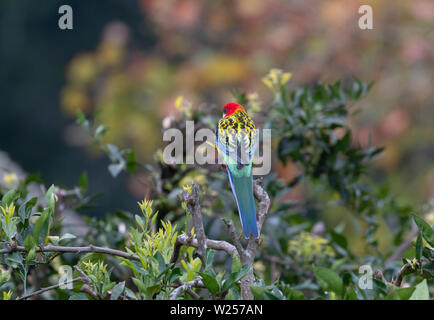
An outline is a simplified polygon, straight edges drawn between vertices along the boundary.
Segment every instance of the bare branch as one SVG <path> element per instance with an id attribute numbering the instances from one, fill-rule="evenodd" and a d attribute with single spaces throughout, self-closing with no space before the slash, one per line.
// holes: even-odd
<path id="1" fill-rule="evenodd" d="M 206 247 L 207 249 L 206 236 L 204 230 L 200 205 L 199 200 L 199 188 L 197 184 L 193 184 L 191 190 L 184 190 L 182 194 L 182 198 L 190 212 L 192 216 L 193 223 L 196 236 L 198 241 L 197 254 L 202 261 L 202 263 L 205 263 Z"/>
<path id="2" fill-rule="evenodd" d="M 137 255 L 114 249 L 104 247 L 100 247 L 91 245 L 82 247 L 71 247 L 63 246 L 45 245 L 47 246 L 37 247 L 35 252 L 47 252 L 70 253 L 74 253 L 78 254 L 91 252 L 107 254 L 124 258 L 131 260 L 140 261 L 139 257 Z M 5 254 L 15 252 L 26 252 L 25 246 L 12 246 L 0 250 L 0 254 Z"/>
<path id="3" fill-rule="evenodd" d="M 75 267 L 74 265 L 74 268 L 82 277 L 83 282 L 90 283 L 90 280 L 88 276 L 84 273 L 80 267 L 76 265 Z"/>
<path id="4" fill-rule="evenodd" d="M 236 250 L 235 246 L 225 241 L 223 241 L 207 239 L 206 242 L 207 247 L 211 248 L 215 250 L 225 251 L 226 252 L 230 255 L 238 255 L 237 248 Z M 192 238 L 190 239 L 187 234 L 182 234 L 177 237 L 177 242 L 183 245 L 185 245 L 193 247 L 198 248 L 199 246 L 198 240 L 196 238 Z"/>
<path id="5" fill-rule="evenodd" d="M 199 298 L 199 297 L 195 292 L 191 290 L 191 288 L 196 287 L 202 287 L 204 286 L 202 282 L 201 277 L 197 277 L 197 278 L 191 281 L 187 282 L 184 283 L 171 292 L 170 296 L 169 297 L 170 300 L 176 300 L 179 295 L 183 292 L 187 292 L 190 291 L 189 294 L 194 293 L 193 296 L 196 295 L 197 297 L 195 298 Z"/>

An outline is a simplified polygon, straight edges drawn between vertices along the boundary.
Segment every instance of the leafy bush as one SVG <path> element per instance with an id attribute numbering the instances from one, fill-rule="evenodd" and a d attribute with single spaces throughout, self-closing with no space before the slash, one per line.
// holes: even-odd
<path id="1" fill-rule="evenodd" d="M 369 176 L 369 163 L 384 150 L 371 146 L 364 148 L 353 141 L 348 118 L 356 113 L 349 105 L 365 96 L 371 87 L 356 79 L 347 83 L 305 85 L 291 90 L 285 85 L 291 76 L 278 70 L 273 70 L 262 80 L 275 96 L 268 108 L 260 107 L 257 96 L 234 91 L 235 98 L 259 119 L 263 119 L 263 127 L 272 129 L 276 165 L 294 164 L 300 173 L 288 181 L 279 180 L 275 172 L 255 182 L 255 195 L 258 200 L 258 224 L 262 228 L 260 240 L 240 238 L 238 221 L 232 222 L 236 207 L 230 192 L 226 174 L 219 166 L 195 166 L 167 164 L 162 161 L 161 151 L 157 152 L 154 164 L 140 164 L 131 148 L 123 150 L 106 142 L 107 127 L 93 123 L 80 112 L 76 121 L 87 131 L 95 145 L 107 154 L 111 162 L 107 170 L 115 177 L 124 172 L 136 178 L 139 173 L 150 177 L 153 186 L 148 198 L 138 203 L 139 214 L 116 211 L 102 219 L 87 218 L 86 235 L 73 235 L 62 221 L 66 209 L 72 208 L 78 211 L 92 204 L 94 196 L 87 194 L 87 175 L 83 174 L 69 191 L 52 185 L 39 197 L 30 192 L 32 185 L 44 186 L 34 175 L 18 182 L 17 187 L 2 187 L 0 213 L 0 298 L 10 299 L 230 299 L 427 299 L 433 288 L 434 237 L 432 214 L 422 218 L 423 212 L 398 201 L 388 193 L 388 186 L 377 186 Z M 355 247 L 345 235 L 345 227 L 342 223 L 332 228 L 321 220 L 332 210 L 344 212 L 364 233 L 364 248 L 368 254 L 354 253 Z M 178 119 L 171 119 L 171 125 L 185 130 L 184 121 L 190 119 L 196 121 L 196 129 L 215 126 L 217 119 L 207 110 L 196 108 L 181 98 L 176 101 L 180 113 Z M 379 226 L 385 226 L 393 236 L 393 246 L 384 251 L 379 248 Z M 299 187 L 306 193 L 304 200 L 288 200 L 288 193 Z M 73 265 L 66 283 L 60 270 Z M 412 228 L 412 220 L 418 226 Z"/>

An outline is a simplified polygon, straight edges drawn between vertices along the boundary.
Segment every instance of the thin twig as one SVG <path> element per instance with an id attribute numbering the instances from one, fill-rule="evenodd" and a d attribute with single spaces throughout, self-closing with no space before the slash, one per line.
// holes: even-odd
<path id="1" fill-rule="evenodd" d="M 33 292 L 29 294 L 23 296 L 18 299 L 19 300 L 24 300 L 34 296 L 36 296 L 48 291 L 56 289 L 62 286 L 63 285 L 65 285 L 79 281 L 83 281 L 84 280 L 80 277 L 64 282 L 51 286 L 44 288 L 40 288 L 42 289 Z"/>
<path id="2" fill-rule="evenodd" d="M 76 265 L 75 267 L 74 265 L 74 269 L 82 276 L 83 282 L 90 283 L 90 279 L 89 278 L 80 267 Z"/>
<path id="3" fill-rule="evenodd" d="M 400 287 L 402 284 L 403 279 L 405 275 L 411 273 L 415 272 L 419 269 L 421 270 L 421 274 L 430 275 L 432 275 L 430 273 L 423 269 L 424 264 L 418 268 L 416 268 L 410 264 L 406 262 L 401 268 L 398 272 L 396 278 L 391 280 L 391 284 L 396 285 L 394 286 Z M 375 271 L 374 276 L 376 279 L 381 281 L 386 284 L 388 284 L 388 283 L 383 274 L 381 270 L 379 270 L 379 269 Z"/>

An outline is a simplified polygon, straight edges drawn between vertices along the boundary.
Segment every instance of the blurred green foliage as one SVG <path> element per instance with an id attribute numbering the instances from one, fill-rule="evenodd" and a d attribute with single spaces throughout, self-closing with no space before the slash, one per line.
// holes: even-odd
<path id="1" fill-rule="evenodd" d="M 434 194 L 432 158 L 434 141 L 431 120 L 433 116 L 431 83 L 433 83 L 432 36 L 434 9 L 431 0 L 404 1 L 385 0 L 370 4 L 375 14 L 373 31 L 358 29 L 358 8 L 366 3 L 362 0 L 352 1 L 343 6 L 340 0 L 326 0 L 314 2 L 296 1 L 289 4 L 284 1 L 274 0 L 266 3 L 256 0 L 201 2 L 187 0 L 168 1 L 138 0 L 139 11 L 155 38 L 153 46 L 145 49 L 139 48 L 134 44 L 133 31 L 127 23 L 113 22 L 104 29 L 100 41 L 93 50 L 76 55 L 68 65 L 67 82 L 62 92 L 62 108 L 74 117 L 77 109 L 91 113 L 97 109 L 100 120 L 111 128 L 107 139 L 122 146 L 133 146 L 140 159 L 148 159 L 159 146 L 159 131 L 161 119 L 175 114 L 173 101 L 181 94 L 198 106 L 204 101 L 213 103 L 205 109 L 207 113 L 215 112 L 212 104 L 223 105 L 230 97 L 227 88 L 234 87 L 246 92 L 245 97 L 254 100 L 259 96 L 268 99 L 271 95 L 255 80 L 276 66 L 293 71 L 297 83 L 335 82 L 341 79 L 349 81 L 354 74 L 376 83 L 365 103 L 365 112 L 351 119 L 354 139 L 364 146 L 371 142 L 387 147 L 389 152 L 375 163 L 377 170 L 373 177 L 379 182 L 385 182 L 404 199 L 423 202 Z M 290 174 L 291 168 L 278 168 L 279 177 Z"/>

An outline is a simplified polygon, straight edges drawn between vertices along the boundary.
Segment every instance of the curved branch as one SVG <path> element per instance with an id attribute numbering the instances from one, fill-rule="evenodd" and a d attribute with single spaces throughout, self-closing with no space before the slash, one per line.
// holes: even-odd
<path id="1" fill-rule="evenodd" d="M 238 255 L 237 250 L 234 245 L 231 244 L 225 241 L 206 239 L 206 246 L 215 250 L 217 250 L 224 251 L 230 255 Z M 195 238 L 191 238 L 186 234 L 182 234 L 177 237 L 177 243 L 197 248 L 199 247 L 199 243 L 197 239 Z"/>

